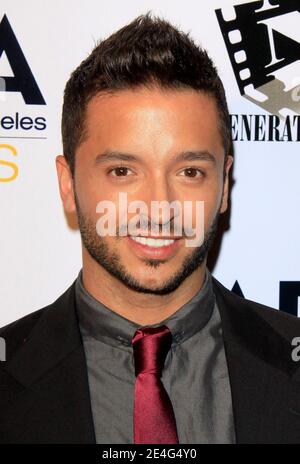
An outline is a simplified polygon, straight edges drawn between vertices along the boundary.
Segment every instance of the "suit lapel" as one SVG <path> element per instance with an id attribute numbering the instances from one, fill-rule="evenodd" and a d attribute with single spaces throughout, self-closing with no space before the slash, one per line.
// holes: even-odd
<path id="1" fill-rule="evenodd" d="M 277 332 L 260 316 L 258 311 L 253 310 L 244 300 L 231 293 L 213 277 L 214 289 L 221 317 L 225 350 L 231 386 L 233 410 L 237 443 L 289 443 L 300 442 L 300 416 L 292 412 L 293 406 L 300 393 L 299 383 L 295 386 L 292 379 L 299 367 L 291 360 L 291 348 L 290 341 Z M 293 409 L 297 410 L 298 405 Z"/>
<path id="2" fill-rule="evenodd" d="M 92 416 L 85 356 L 76 314 L 74 284 L 55 302 L 46 308 L 26 340 L 12 358 L 7 360 L 4 367 L 11 387 L 8 391 L 15 393 L 8 398 L 1 397 L 1 410 L 0 429 L 4 442 L 45 443 L 95 443 L 95 437 Z"/>

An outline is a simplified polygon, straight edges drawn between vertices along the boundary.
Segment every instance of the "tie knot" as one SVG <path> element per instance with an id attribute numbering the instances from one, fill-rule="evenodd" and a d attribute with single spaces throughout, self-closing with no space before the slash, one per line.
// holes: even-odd
<path id="1" fill-rule="evenodd" d="M 159 327 L 147 327 L 136 330 L 131 342 L 133 346 L 135 369 L 135 375 L 137 376 L 141 373 L 157 373 L 160 377 L 167 354 L 171 346 L 172 338 L 172 334 L 167 326 L 164 325 Z"/>

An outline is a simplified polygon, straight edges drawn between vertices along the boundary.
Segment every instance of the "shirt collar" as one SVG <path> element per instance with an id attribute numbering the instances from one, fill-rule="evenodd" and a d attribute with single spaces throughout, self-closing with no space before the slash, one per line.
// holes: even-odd
<path id="1" fill-rule="evenodd" d="M 143 326 L 135 323 L 118 314 L 93 297 L 83 286 L 82 275 L 81 269 L 75 282 L 76 302 L 76 306 L 80 328 L 83 334 L 97 339 L 114 346 L 131 346 L 131 341 L 135 331 Z M 173 314 L 161 322 L 151 325 L 151 327 L 159 326 L 164 324 L 169 328 L 173 336 L 172 344 L 178 344 L 192 336 L 204 327 L 209 320 L 212 314 L 215 302 L 215 298 L 212 283 L 212 277 L 210 272 L 207 267 L 204 284 L 194 296 Z"/>

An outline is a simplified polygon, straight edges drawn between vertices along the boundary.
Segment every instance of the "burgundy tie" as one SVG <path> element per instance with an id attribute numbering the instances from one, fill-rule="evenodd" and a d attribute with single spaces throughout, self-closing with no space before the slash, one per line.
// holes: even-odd
<path id="1" fill-rule="evenodd" d="M 163 325 L 159 327 L 147 327 L 136 330 L 132 339 L 136 379 L 135 384 L 134 407 L 134 444 L 174 444 L 178 443 L 176 424 L 174 413 L 170 399 L 160 379 L 166 356 L 170 348 L 172 340 L 172 335 L 168 327 Z"/>

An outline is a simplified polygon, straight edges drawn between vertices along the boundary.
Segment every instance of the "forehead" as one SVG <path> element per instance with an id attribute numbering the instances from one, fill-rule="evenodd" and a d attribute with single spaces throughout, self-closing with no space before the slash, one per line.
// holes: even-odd
<path id="1" fill-rule="evenodd" d="M 85 121 L 86 138 L 100 144 L 108 144 L 107 148 L 126 148 L 122 146 L 117 147 L 118 144 L 131 145 L 127 148 L 139 150 L 147 146 L 159 151 L 163 148 L 177 149 L 179 144 L 183 150 L 190 144 L 190 148 L 204 149 L 216 151 L 223 150 L 222 140 L 219 128 L 219 117 L 215 99 L 211 96 L 202 92 L 191 89 L 172 90 L 168 89 L 142 87 L 126 90 L 98 94 L 91 99 L 87 107 Z"/>

